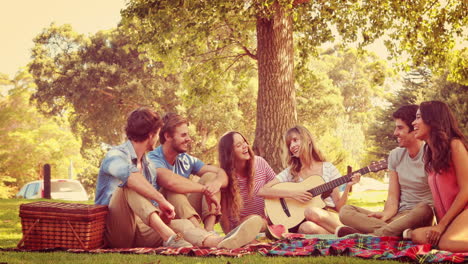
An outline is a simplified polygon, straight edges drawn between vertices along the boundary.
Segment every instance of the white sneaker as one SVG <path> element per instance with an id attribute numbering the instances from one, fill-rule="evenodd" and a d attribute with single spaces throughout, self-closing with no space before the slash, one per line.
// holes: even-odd
<path id="1" fill-rule="evenodd" d="M 177 234 L 171 236 L 167 241 L 163 242 L 163 246 L 166 247 L 180 248 L 183 247 L 193 247 L 193 245 L 185 240 L 183 238 L 181 234 L 177 233 Z"/>
<path id="2" fill-rule="evenodd" d="M 215 236 L 218 236 L 219 238 L 220 235 L 217 231 L 213 230 L 212 231 L 208 231 L 208 234 Z"/>
<path id="3" fill-rule="evenodd" d="M 404 239 L 411 240 L 411 233 L 412 229 L 408 228 L 409 229 L 405 229 L 402 234 L 402 238 Z"/>
<path id="4" fill-rule="evenodd" d="M 249 243 L 254 240 L 259 233 L 263 225 L 263 219 L 259 216 L 256 215 L 249 218 L 243 222 L 238 226 L 226 235 L 222 241 L 216 247 L 223 248 L 232 249 L 239 248 Z"/>

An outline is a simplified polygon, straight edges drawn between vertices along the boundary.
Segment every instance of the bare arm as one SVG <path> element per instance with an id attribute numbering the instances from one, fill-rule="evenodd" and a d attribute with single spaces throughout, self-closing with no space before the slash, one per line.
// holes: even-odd
<path id="1" fill-rule="evenodd" d="M 398 179 L 398 173 L 395 171 L 389 171 L 389 188 L 388 193 L 387 200 L 385 203 L 383 212 L 372 213 L 367 216 L 379 218 L 384 221 L 388 220 L 389 219 L 395 215 L 398 211 L 400 199 L 400 187 Z"/>
<path id="2" fill-rule="evenodd" d="M 156 170 L 158 175 L 157 180 L 157 184 L 173 192 L 180 193 L 203 193 L 206 191 L 206 187 L 204 185 L 195 182 L 182 176 L 177 174 L 170 170 L 165 168 L 157 168 Z"/>
<path id="3" fill-rule="evenodd" d="M 225 188 L 228 184 L 228 179 L 227 175 L 224 170 L 216 166 L 210 165 L 205 165 L 198 171 L 197 175 L 200 176 L 208 172 L 211 172 L 216 174 L 216 178 L 212 181 L 205 184 L 207 186 L 207 190 L 212 194 L 219 192 L 220 188 Z"/>
<path id="4" fill-rule="evenodd" d="M 437 226 L 440 226 L 443 232 L 452 221 L 465 207 L 468 202 L 468 153 L 464 145 L 460 140 L 456 139 L 451 142 L 452 161 L 455 171 L 457 179 L 457 183 L 459 187 L 459 191 L 454 200 L 451 206 L 447 212 L 442 218 Z"/>
<path id="5" fill-rule="evenodd" d="M 149 183 L 147 179 L 140 173 L 136 172 L 137 173 L 131 173 L 131 174 L 128 178 L 127 183 L 127 187 L 135 191 L 139 194 L 148 199 L 153 200 L 159 203 L 162 202 L 166 201 L 166 200 L 163 195 L 156 190 L 151 183 Z"/>
<path id="6" fill-rule="evenodd" d="M 186 194 L 187 193 L 202 193 L 204 194 L 210 210 L 214 204 L 217 213 L 221 209 L 219 200 L 213 193 L 208 190 L 208 186 L 200 184 L 175 173 L 165 168 L 157 168 L 157 184 L 173 192 Z"/>
<path id="7" fill-rule="evenodd" d="M 340 197 L 340 195 L 338 187 L 333 189 L 331 196 L 335 204 L 336 210 L 339 212 L 341 208 L 345 205 L 348 199 L 349 192 L 352 186 L 358 182 L 359 182 L 361 174 L 357 173 L 352 175 L 351 180 L 351 181 L 347 183 L 345 188 L 344 191 Z"/>
<path id="8" fill-rule="evenodd" d="M 153 200 L 157 202 L 162 213 L 164 213 L 164 217 L 170 220 L 175 217 L 174 207 L 167 201 L 161 193 L 154 188 L 152 184 L 148 182 L 146 178 L 140 173 L 131 173 L 127 181 L 127 187 L 133 190 L 144 197 L 148 199 Z"/>
<path id="9" fill-rule="evenodd" d="M 258 196 L 266 198 L 291 198 L 301 202 L 305 202 L 310 200 L 311 198 L 312 200 L 312 194 L 306 191 L 289 190 L 281 189 L 273 189 L 272 186 L 281 182 L 276 178 L 266 184 L 261 188 L 257 194 Z"/>
<path id="10" fill-rule="evenodd" d="M 266 184 L 258 191 L 257 195 L 261 197 L 270 198 L 279 198 L 286 197 L 289 195 L 284 191 L 286 190 L 275 190 L 272 188 L 270 188 L 276 184 L 277 184 L 281 182 L 279 180 L 275 178 Z"/>

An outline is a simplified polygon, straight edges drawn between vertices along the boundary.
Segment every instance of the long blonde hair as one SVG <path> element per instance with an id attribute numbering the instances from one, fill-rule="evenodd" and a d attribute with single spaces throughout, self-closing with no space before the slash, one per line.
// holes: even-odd
<path id="1" fill-rule="evenodd" d="M 290 167 L 290 172 L 293 177 L 293 181 L 297 182 L 299 178 L 299 173 L 304 165 L 310 165 L 313 160 L 322 162 L 326 161 L 320 150 L 316 146 L 314 138 L 307 128 L 301 125 L 297 125 L 289 129 L 285 134 L 284 140 L 286 149 L 285 149 L 284 153 L 288 153 L 285 156 L 285 161 Z M 295 157 L 290 150 L 290 146 L 293 132 L 294 133 L 298 134 L 301 140 L 299 157 Z"/>
<path id="2" fill-rule="evenodd" d="M 220 138 L 218 146 L 218 158 L 221 169 L 224 169 L 228 177 L 228 184 L 226 188 L 222 189 L 221 207 L 224 215 L 229 216 L 236 220 L 239 220 L 240 212 L 243 203 L 239 188 L 238 178 L 236 177 L 236 173 L 234 147 L 234 135 L 239 134 L 245 141 L 248 145 L 248 151 L 251 158 L 247 163 L 244 173 L 247 177 L 248 181 L 248 189 L 249 197 L 253 196 L 254 186 L 254 176 L 255 172 L 254 165 L 255 160 L 254 157 L 254 153 L 245 137 L 241 133 L 234 131 L 229 131 Z"/>

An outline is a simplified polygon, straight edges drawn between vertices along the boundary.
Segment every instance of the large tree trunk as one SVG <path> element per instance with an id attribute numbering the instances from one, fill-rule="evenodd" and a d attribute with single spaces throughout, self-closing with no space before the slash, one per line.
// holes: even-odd
<path id="1" fill-rule="evenodd" d="M 282 163 L 283 135 L 289 128 L 295 125 L 297 120 L 295 96 L 293 68 L 293 24 L 291 15 L 286 12 L 278 3 L 274 3 L 273 11 L 270 17 L 259 17 L 257 20 L 257 44 L 258 76 L 259 84 L 257 104 L 257 118 L 254 145 L 253 147 L 256 154 L 264 157 L 275 171 L 278 172 L 283 169 Z"/>

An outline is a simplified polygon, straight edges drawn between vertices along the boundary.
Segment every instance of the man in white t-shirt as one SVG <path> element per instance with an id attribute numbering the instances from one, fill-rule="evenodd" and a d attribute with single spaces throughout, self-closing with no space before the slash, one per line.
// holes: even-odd
<path id="1" fill-rule="evenodd" d="M 414 228 L 431 225 L 433 219 L 432 200 L 432 196 L 428 183 L 423 160 L 424 142 L 415 138 L 412 123 L 416 116 L 418 105 L 408 105 L 399 108 L 393 115 L 395 123 L 394 137 L 395 135 L 399 146 L 391 151 L 388 158 L 388 166 L 390 178 L 388 195 L 383 212 L 373 212 L 365 209 L 350 205 L 345 205 L 340 212 L 340 221 L 347 226 L 338 227 L 335 233 L 339 237 L 354 233 L 364 233 L 379 236 L 404 236 L 403 231 L 409 228 Z"/>

